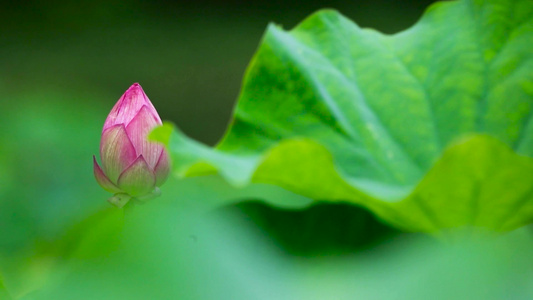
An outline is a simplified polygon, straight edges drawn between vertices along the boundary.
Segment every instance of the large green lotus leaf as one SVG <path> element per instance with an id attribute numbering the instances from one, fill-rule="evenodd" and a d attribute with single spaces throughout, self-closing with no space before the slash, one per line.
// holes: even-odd
<path id="1" fill-rule="evenodd" d="M 175 173 L 186 176 L 217 172 L 233 184 L 242 185 L 252 182 L 276 184 L 315 199 L 350 202 L 365 206 L 383 219 L 405 230 L 434 232 L 444 228 L 472 225 L 507 231 L 533 220 L 533 96 L 533 1 L 466 0 L 439 3 L 430 7 L 421 20 L 410 29 L 391 36 L 361 28 L 335 11 L 325 10 L 314 14 L 289 32 L 271 24 L 245 76 L 241 94 L 229 129 L 219 145 L 212 149 L 190 139 L 169 124 L 155 131 L 152 137 L 167 144 L 173 154 Z"/>

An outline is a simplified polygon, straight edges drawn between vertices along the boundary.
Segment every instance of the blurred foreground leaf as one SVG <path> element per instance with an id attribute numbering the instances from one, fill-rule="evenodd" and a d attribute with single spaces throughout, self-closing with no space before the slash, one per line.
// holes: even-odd
<path id="1" fill-rule="evenodd" d="M 533 72 L 531 45 L 533 41 L 533 2 L 526 0 L 464 0 L 438 3 L 430 8 L 416 25 L 406 31 L 390 36 L 359 27 L 335 11 L 320 11 L 289 32 L 270 25 L 246 75 L 231 126 L 222 142 L 214 150 L 200 144 L 167 125 L 155 131 L 152 137 L 167 144 L 174 157 L 176 173 L 183 176 L 202 175 L 217 172 L 234 185 L 245 185 L 251 182 L 273 183 L 311 198 L 335 201 L 343 200 L 363 205 L 388 222 L 406 230 L 432 232 L 445 228 L 473 225 L 498 230 L 509 230 L 531 222 L 533 218 L 533 124 L 532 118 Z"/>
<path id="2" fill-rule="evenodd" d="M 21 299 L 270 299 L 488 299 L 529 299 L 533 294 L 530 285 L 533 275 L 531 254 L 533 242 L 531 233 L 517 232 L 495 238 L 476 235 L 457 236 L 457 243 L 451 246 L 415 235 L 399 237 L 371 250 L 349 255 L 328 255 L 303 258 L 285 255 L 268 235 L 258 230 L 245 215 L 228 211 L 222 214 L 207 214 L 170 206 L 166 203 L 155 203 L 126 215 L 122 242 L 116 251 L 99 256 L 85 257 L 55 268 L 47 277 L 47 282 L 41 289 Z M 113 229 L 100 226 L 97 230 L 102 237 L 112 233 Z"/>
<path id="3" fill-rule="evenodd" d="M 3 280 L 1 274 L 0 277 L 0 299 L 4 299 L 7 300 L 11 299 L 7 290 L 3 283 Z"/>

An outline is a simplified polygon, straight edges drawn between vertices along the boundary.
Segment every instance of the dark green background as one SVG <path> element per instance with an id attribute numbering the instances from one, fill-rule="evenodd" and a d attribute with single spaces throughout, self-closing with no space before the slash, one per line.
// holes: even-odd
<path id="1" fill-rule="evenodd" d="M 431 1 L 385 1 L 155 1 L 29 1 L 4 3 L 0 12 L 0 83 L 3 90 L 2 104 L 11 102 L 5 93 L 20 94 L 22 90 L 67 90 L 81 93 L 73 102 L 93 102 L 108 110 L 132 82 L 139 82 L 158 109 L 162 118 L 173 121 L 189 135 L 210 144 L 216 143 L 225 129 L 238 94 L 243 73 L 257 46 L 268 23 L 273 22 L 290 29 L 310 14 L 321 8 L 335 8 L 364 27 L 371 27 L 387 33 L 393 33 L 413 25 Z M 91 98 L 80 95 L 86 92 L 101 93 L 103 97 Z"/>

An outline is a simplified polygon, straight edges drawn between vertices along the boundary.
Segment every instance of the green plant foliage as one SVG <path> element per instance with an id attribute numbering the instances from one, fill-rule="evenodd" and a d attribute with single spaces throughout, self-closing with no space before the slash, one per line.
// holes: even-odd
<path id="1" fill-rule="evenodd" d="M 202 175 L 217 172 L 231 183 L 241 185 L 256 182 L 275 184 L 314 199 L 346 201 L 364 206 L 388 222 L 402 229 L 414 231 L 437 232 L 442 229 L 472 225 L 498 230 L 509 230 L 531 222 L 533 218 L 533 136 L 532 102 L 533 97 L 533 3 L 528 0 L 465 0 L 433 4 L 418 23 L 408 30 L 389 36 L 367 29 L 362 29 L 335 11 L 325 10 L 314 14 L 289 32 L 273 25 L 269 27 L 245 77 L 242 90 L 231 125 L 222 141 L 214 150 L 189 139 L 169 124 L 155 131 L 152 137 L 167 144 L 173 155 L 175 172 L 183 176 Z"/>
<path id="2" fill-rule="evenodd" d="M 0 276 L 0 299 L 4 299 L 8 300 L 11 299 L 8 292 L 3 283 L 3 281 L 1 275 Z"/>
<path id="3" fill-rule="evenodd" d="M 458 235 L 455 245 L 444 245 L 438 241 L 415 234 L 398 237 L 368 251 L 341 255 L 316 255 L 303 258 L 287 255 L 280 250 L 271 237 L 272 232 L 263 232 L 256 230 L 248 217 L 231 209 L 222 214 L 199 214 L 176 206 L 165 200 L 135 209 L 125 216 L 121 243 L 116 251 L 100 256 L 87 255 L 75 257 L 66 266 L 54 268 L 46 277 L 48 281 L 38 289 L 19 298 L 23 300 L 78 299 L 359 299 L 530 299 L 533 294 L 530 283 L 533 277 L 531 252 L 533 247 L 531 234 L 523 230 L 496 237 L 464 236 Z M 324 226 L 323 230 L 333 234 L 330 245 L 340 244 L 333 239 L 346 239 L 346 234 L 336 226 Z M 94 235 L 104 237 L 115 234 L 115 229 L 95 222 Z M 90 246 L 87 251 L 100 254 L 99 249 Z M 301 238 L 290 238 L 294 247 Z M 322 239 L 321 248 L 329 243 Z M 331 223 L 338 225 L 336 218 Z"/>

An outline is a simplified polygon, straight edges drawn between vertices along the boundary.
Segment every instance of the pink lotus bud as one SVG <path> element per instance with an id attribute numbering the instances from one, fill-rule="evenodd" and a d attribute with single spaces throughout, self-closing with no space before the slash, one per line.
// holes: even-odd
<path id="1" fill-rule="evenodd" d="M 94 174 L 98 183 L 106 190 L 116 195 L 108 200 L 119 207 L 124 205 L 133 197 L 139 199 L 148 198 L 159 193 L 158 187 L 166 180 L 169 172 L 169 161 L 168 154 L 163 145 L 148 141 L 147 136 L 153 128 L 162 124 L 159 115 L 139 84 L 135 83 L 125 92 L 112 109 L 104 124 L 100 146 L 101 168 L 94 157 Z"/>

